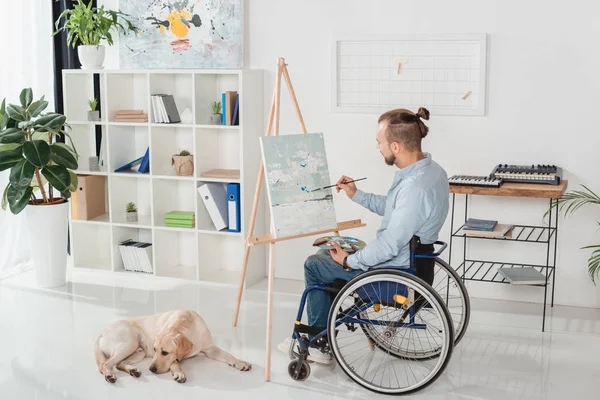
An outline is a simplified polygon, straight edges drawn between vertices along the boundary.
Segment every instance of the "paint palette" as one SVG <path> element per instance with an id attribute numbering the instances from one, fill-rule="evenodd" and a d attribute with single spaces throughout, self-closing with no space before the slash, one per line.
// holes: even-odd
<path id="1" fill-rule="evenodd" d="M 365 247 L 366 243 L 363 241 L 356 238 L 351 237 L 339 236 L 326 236 L 318 238 L 314 241 L 313 246 L 318 247 L 322 249 L 330 250 L 334 248 L 331 242 L 336 242 L 341 248 L 350 253 L 353 253 Z"/>

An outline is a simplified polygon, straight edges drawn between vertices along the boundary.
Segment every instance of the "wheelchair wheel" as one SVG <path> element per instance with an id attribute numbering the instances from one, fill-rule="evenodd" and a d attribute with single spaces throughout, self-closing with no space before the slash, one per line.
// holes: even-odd
<path id="1" fill-rule="evenodd" d="M 470 318 L 470 303 L 467 290 L 462 280 L 456 271 L 441 259 L 436 259 L 434 269 L 434 277 L 431 287 L 440 295 L 450 314 L 455 329 L 454 338 L 455 347 L 465 334 Z M 363 331 L 375 346 L 380 347 L 385 351 L 389 351 L 391 354 L 401 358 L 416 359 L 430 359 L 437 356 L 436 352 L 428 351 L 424 351 L 417 354 L 411 353 L 407 354 L 400 349 L 384 347 L 389 343 L 386 337 L 389 334 L 384 327 L 371 325 L 360 325 Z M 361 312 L 361 317 L 367 319 L 374 310 L 372 309 Z"/>
<path id="2" fill-rule="evenodd" d="M 454 345 L 454 329 L 451 317 L 440 295 L 421 279 L 413 275 L 396 270 L 385 269 L 365 273 L 354 278 L 340 291 L 333 302 L 328 321 L 328 331 L 337 333 L 329 336 L 330 347 L 339 365 L 350 378 L 362 386 L 375 392 L 386 394 L 406 394 L 422 389 L 436 380 L 444 371 L 450 359 Z M 380 346 L 374 346 L 365 337 L 362 330 L 356 329 L 356 325 L 372 325 L 384 331 L 378 338 Z M 409 355 L 435 354 L 434 359 L 426 361 L 396 356 L 390 349 L 398 353 Z M 364 311 L 368 309 L 372 311 L 365 318 Z"/>

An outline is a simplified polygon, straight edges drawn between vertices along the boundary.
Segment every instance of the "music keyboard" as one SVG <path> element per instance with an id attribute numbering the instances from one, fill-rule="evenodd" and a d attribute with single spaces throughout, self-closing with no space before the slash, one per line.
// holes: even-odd
<path id="1" fill-rule="evenodd" d="M 472 186 L 485 187 L 494 187 L 496 188 L 502 186 L 502 179 L 490 176 L 482 176 L 460 175 L 453 175 L 448 180 L 450 185 Z"/>
<path id="2" fill-rule="evenodd" d="M 562 169 L 552 165 L 515 165 L 500 164 L 492 171 L 491 175 L 504 181 L 530 183 L 543 183 L 547 184 L 558 185 L 562 177 Z"/>

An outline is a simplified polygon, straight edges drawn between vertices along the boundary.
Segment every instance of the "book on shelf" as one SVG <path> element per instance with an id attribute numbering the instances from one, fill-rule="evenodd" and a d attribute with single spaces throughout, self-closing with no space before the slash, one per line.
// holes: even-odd
<path id="1" fill-rule="evenodd" d="M 114 172 L 132 172 L 133 170 L 132 168 L 139 165 L 137 172 L 142 173 L 149 173 L 149 146 L 144 155 L 117 168 L 116 168 Z"/>
<path id="2" fill-rule="evenodd" d="M 176 227 L 191 228 L 195 227 L 195 213 L 192 211 L 172 211 L 165 213 L 164 220 L 166 226 L 171 227 Z"/>
<path id="3" fill-rule="evenodd" d="M 546 281 L 546 277 L 541 273 L 532 267 L 518 267 L 516 268 L 499 268 L 498 271 L 499 275 L 502 275 L 506 280 L 512 284 L 517 285 L 521 284 L 524 285 L 543 285 Z"/>
<path id="4" fill-rule="evenodd" d="M 123 263 L 124 269 L 128 271 L 149 273 L 153 273 L 152 258 L 152 244 L 150 243 L 134 241 L 133 239 L 128 239 L 119 243 L 119 249 Z"/>
<path id="5" fill-rule="evenodd" d="M 240 179 L 240 170 L 234 169 L 216 169 L 208 171 L 202 173 L 201 176 L 207 178 L 226 179 Z"/>
<path id="6" fill-rule="evenodd" d="M 484 230 L 472 230 L 464 229 L 464 235 L 471 237 L 477 237 L 500 238 L 504 237 L 508 238 L 512 237 L 512 231 L 515 225 L 509 224 L 496 224 L 492 231 Z"/>
<path id="7" fill-rule="evenodd" d="M 118 110 L 115 114 L 115 122 L 148 122 L 148 115 L 143 112 L 143 110 Z"/>
<path id="8" fill-rule="evenodd" d="M 497 221 L 493 220 L 487 220 L 481 219 L 469 218 L 465 223 L 463 229 L 466 230 L 473 230 L 492 231 L 497 224 Z"/>
<path id="9" fill-rule="evenodd" d="M 240 120 L 239 119 L 239 97 L 237 91 L 228 91 L 221 94 L 222 102 L 222 125 L 230 126 L 234 125 L 238 125 L 240 122 L 236 123 L 236 119 Z"/>
<path id="10" fill-rule="evenodd" d="M 173 96 L 168 94 L 155 94 L 151 96 L 151 101 L 155 123 L 180 123 L 181 119 Z"/>

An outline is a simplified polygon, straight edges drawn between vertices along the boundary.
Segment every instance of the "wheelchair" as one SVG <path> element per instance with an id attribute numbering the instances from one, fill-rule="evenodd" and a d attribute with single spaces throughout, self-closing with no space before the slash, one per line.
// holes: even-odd
<path id="1" fill-rule="evenodd" d="M 404 395 L 423 389 L 437 379 L 444 371 L 451 357 L 454 348 L 465 334 L 470 319 L 470 305 L 468 293 L 460 275 L 438 256 L 448 247 L 445 242 L 438 241 L 433 244 L 423 245 L 415 235 L 410 242 L 410 269 L 385 268 L 372 270 L 359 275 L 349 281 L 337 280 L 327 285 L 314 285 L 306 288 L 302 295 L 289 352 L 291 361 L 288 366 L 288 373 L 293 380 L 302 381 L 309 377 L 311 370 L 307 357 L 309 348 L 333 355 L 348 377 L 360 385 L 374 392 L 393 395 Z M 311 290 L 323 290 L 329 293 L 331 302 L 327 328 L 312 327 L 300 323 L 308 294 Z M 437 252 L 434 245 L 442 246 Z"/>

